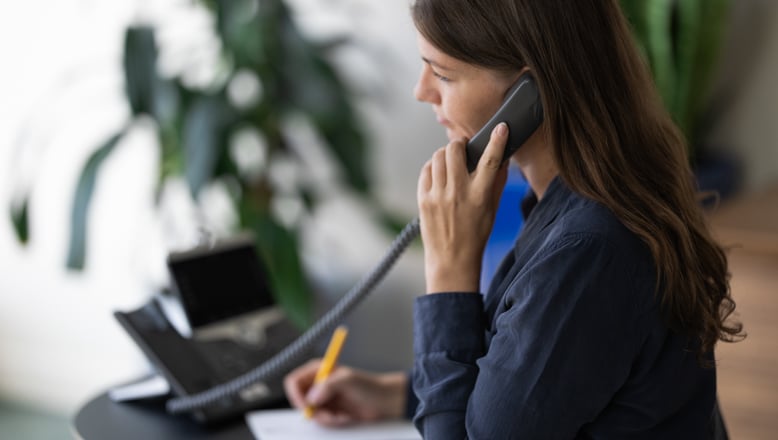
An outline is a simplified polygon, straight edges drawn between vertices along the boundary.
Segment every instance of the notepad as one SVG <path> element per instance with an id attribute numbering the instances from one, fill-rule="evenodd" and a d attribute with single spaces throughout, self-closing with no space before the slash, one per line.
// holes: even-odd
<path id="1" fill-rule="evenodd" d="M 304 417 L 302 411 L 294 409 L 284 409 L 280 410 L 265 410 L 249 412 L 246 416 L 246 421 L 255 439 L 260 440 L 353 440 L 421 440 L 421 436 L 410 421 L 386 421 L 342 428 L 329 428 L 323 427 Z"/>

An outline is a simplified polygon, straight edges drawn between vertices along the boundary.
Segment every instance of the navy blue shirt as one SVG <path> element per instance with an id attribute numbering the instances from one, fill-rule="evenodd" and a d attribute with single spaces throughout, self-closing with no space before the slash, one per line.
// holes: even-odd
<path id="1" fill-rule="evenodd" d="M 531 210 L 513 251 L 505 258 L 485 296 L 472 292 L 449 292 L 417 297 L 414 313 L 414 341 L 415 361 L 412 377 L 412 405 L 418 399 L 414 422 L 425 439 L 708 439 L 716 392 L 716 369 L 700 367 L 693 342 L 669 330 L 661 318 L 655 290 L 656 275 L 652 257 L 644 243 L 603 206 L 572 192 L 556 177 L 541 200 Z"/>

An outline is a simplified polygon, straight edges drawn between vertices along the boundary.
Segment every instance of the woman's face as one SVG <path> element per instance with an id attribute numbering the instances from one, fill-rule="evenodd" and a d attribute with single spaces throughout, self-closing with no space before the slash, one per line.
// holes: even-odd
<path id="1" fill-rule="evenodd" d="M 438 122 L 446 128 L 446 133 L 449 140 L 465 137 L 469 139 L 481 128 L 498 109 L 504 98 L 505 94 L 519 75 L 486 69 L 469 64 L 447 55 L 439 50 L 419 34 L 418 45 L 423 64 L 420 76 L 414 90 L 415 97 L 420 101 L 430 103 L 437 117 Z"/>

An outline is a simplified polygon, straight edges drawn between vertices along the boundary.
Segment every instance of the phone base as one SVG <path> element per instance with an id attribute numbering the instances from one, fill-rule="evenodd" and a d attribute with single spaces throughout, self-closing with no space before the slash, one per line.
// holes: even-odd
<path id="1" fill-rule="evenodd" d="M 113 387 L 108 391 L 108 395 L 111 400 L 115 402 L 123 402 L 163 398 L 170 395 L 170 387 L 166 379 L 156 373 L 135 381 Z"/>

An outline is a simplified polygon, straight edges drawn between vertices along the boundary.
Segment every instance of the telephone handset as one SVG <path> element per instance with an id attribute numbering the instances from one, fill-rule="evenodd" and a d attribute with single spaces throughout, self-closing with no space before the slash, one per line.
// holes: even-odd
<path id="1" fill-rule="evenodd" d="M 543 121 L 543 110 L 537 85 L 530 73 L 523 73 L 508 91 L 502 105 L 490 119 L 470 140 L 466 145 L 468 171 L 472 172 L 476 167 L 479 159 L 488 144 L 492 130 L 501 122 L 506 122 L 509 128 L 509 135 L 503 158 L 503 162 L 511 157 L 515 152 L 537 129 Z"/>
<path id="2" fill-rule="evenodd" d="M 168 412 L 177 413 L 191 411 L 222 402 L 225 398 L 239 393 L 244 389 L 258 382 L 274 378 L 289 367 L 302 361 L 301 357 L 322 337 L 330 333 L 355 306 L 372 291 L 373 287 L 379 283 L 406 248 L 421 233 L 418 216 L 404 227 L 376 267 L 366 275 L 323 316 L 296 340 L 272 358 L 250 371 L 228 382 L 194 395 L 174 398 L 167 402 Z M 529 73 L 524 73 L 506 94 L 504 102 L 492 118 L 473 137 L 466 145 L 467 162 L 469 171 L 473 171 L 488 143 L 491 133 L 495 126 L 501 122 L 507 122 L 509 129 L 509 137 L 506 145 L 503 161 L 508 159 L 537 129 L 543 121 L 543 111 L 537 84 Z"/>

